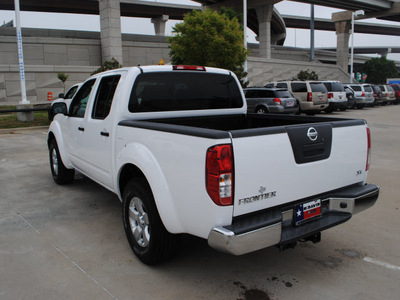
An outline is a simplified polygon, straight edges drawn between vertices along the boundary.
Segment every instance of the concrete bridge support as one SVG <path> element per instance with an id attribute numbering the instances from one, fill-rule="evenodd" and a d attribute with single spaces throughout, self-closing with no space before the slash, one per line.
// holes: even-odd
<path id="1" fill-rule="evenodd" d="M 101 30 L 101 39 L 102 59 L 102 63 L 113 58 L 114 58 L 121 64 L 123 64 L 122 43 L 121 27 L 120 14 L 120 0 L 100 0 L 99 3 L 100 20 Z"/>
<path id="2" fill-rule="evenodd" d="M 337 60 L 337 64 L 341 66 L 344 70 L 348 71 L 349 61 L 349 41 L 351 25 L 351 13 L 349 10 L 344 12 L 336 13 L 332 14 L 332 20 L 335 24 L 336 33 L 337 39 L 337 47 L 336 52 Z"/>
<path id="3" fill-rule="evenodd" d="M 161 16 L 154 18 L 151 19 L 151 21 L 154 25 L 155 33 L 155 35 L 160 36 L 165 36 L 165 31 L 166 23 L 169 19 L 169 16 L 167 15 L 161 15 Z"/>

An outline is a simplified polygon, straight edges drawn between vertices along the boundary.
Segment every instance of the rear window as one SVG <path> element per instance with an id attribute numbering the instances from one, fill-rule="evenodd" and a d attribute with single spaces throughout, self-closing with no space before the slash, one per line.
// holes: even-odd
<path id="1" fill-rule="evenodd" d="M 398 85 L 393 85 L 392 88 L 396 91 L 400 91 L 400 86 Z"/>
<path id="2" fill-rule="evenodd" d="M 370 87 L 372 86 L 366 85 L 368 86 L 364 86 L 364 90 L 367 92 L 373 92 L 372 88 Z"/>
<path id="3" fill-rule="evenodd" d="M 275 92 L 276 96 L 276 97 L 281 98 L 290 98 L 294 97 L 289 93 L 291 92 L 285 91 L 277 91 Z"/>
<path id="4" fill-rule="evenodd" d="M 362 91 L 361 86 L 355 85 L 354 85 L 349 86 L 355 91 Z"/>
<path id="5" fill-rule="evenodd" d="M 392 92 L 394 92 L 394 90 L 392 86 L 387 86 L 388 90 Z"/>
<path id="6" fill-rule="evenodd" d="M 173 71 L 171 72 L 166 72 L 144 73 L 139 75 L 133 87 L 130 98 L 129 107 L 129 112 L 177 111 L 186 110 L 221 109 L 238 108 L 243 107 L 243 102 L 239 88 L 234 78 L 229 75 L 200 72 Z"/>
<path id="7" fill-rule="evenodd" d="M 344 91 L 344 87 L 342 83 L 338 82 L 323 82 L 328 91 L 333 92 L 342 92 Z"/>
<path id="8" fill-rule="evenodd" d="M 319 83 L 311 82 L 310 85 L 312 92 L 319 92 L 326 93 L 327 91 L 326 87 L 321 83 Z"/>

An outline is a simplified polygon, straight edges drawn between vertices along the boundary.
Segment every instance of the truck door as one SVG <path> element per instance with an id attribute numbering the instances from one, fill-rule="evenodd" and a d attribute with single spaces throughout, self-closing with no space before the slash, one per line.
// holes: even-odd
<path id="1" fill-rule="evenodd" d="M 82 150 L 80 151 L 83 162 L 84 160 L 85 172 L 91 177 L 108 188 L 112 188 L 112 175 L 113 161 L 112 156 L 113 134 L 112 129 L 114 128 L 112 115 L 110 113 L 112 103 L 117 86 L 122 75 L 118 74 L 116 75 L 106 76 L 101 78 L 96 92 L 94 96 L 93 104 L 89 109 L 91 110 L 85 118 L 84 131 L 85 138 L 81 139 Z"/>
<path id="2" fill-rule="evenodd" d="M 81 140 L 84 139 L 85 131 L 85 120 L 84 118 L 87 113 L 87 105 L 92 92 L 93 85 L 95 84 L 96 79 L 91 79 L 84 83 L 82 87 L 75 96 L 72 101 L 70 107 L 68 117 L 64 121 L 66 126 L 62 126 L 63 130 L 63 136 L 65 137 L 66 145 L 67 150 L 70 155 L 71 162 L 73 163 L 76 168 L 81 169 Z"/>

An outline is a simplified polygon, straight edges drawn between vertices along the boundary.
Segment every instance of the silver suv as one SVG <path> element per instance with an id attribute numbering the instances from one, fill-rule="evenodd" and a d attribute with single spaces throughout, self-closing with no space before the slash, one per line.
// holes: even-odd
<path id="1" fill-rule="evenodd" d="M 296 99 L 285 89 L 277 88 L 252 87 L 244 89 L 244 93 L 246 98 L 247 105 L 247 109 L 248 113 L 256 113 L 260 114 L 269 113 L 297 113 L 299 109 Z"/>
<path id="2" fill-rule="evenodd" d="M 330 113 L 337 109 L 339 109 L 344 112 L 347 108 L 348 103 L 345 90 L 343 84 L 339 81 L 323 81 L 322 83 L 324 84 L 327 89 L 328 93 L 328 95 L 329 107 L 325 109 L 325 112 Z"/>
<path id="3" fill-rule="evenodd" d="M 355 94 L 355 107 L 360 108 L 371 105 L 373 105 L 375 99 L 374 96 L 372 87 L 368 84 L 361 84 L 354 83 L 345 85 L 350 87 L 354 90 Z"/>
<path id="4" fill-rule="evenodd" d="M 326 88 L 321 82 L 317 81 L 281 81 L 277 82 L 272 82 L 266 85 L 266 87 L 272 87 L 285 88 L 298 100 L 301 112 L 303 112 L 308 115 L 313 115 L 327 108 L 329 104 L 328 99 L 328 93 Z"/>

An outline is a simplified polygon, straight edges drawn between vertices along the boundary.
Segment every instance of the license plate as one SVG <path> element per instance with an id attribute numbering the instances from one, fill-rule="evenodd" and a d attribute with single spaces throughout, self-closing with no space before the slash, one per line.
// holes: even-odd
<path id="1" fill-rule="evenodd" d="M 321 200 L 320 199 L 316 200 L 315 200 L 298 205 L 296 205 L 295 218 L 295 225 L 299 225 L 310 220 L 317 218 L 321 216 Z"/>
<path id="2" fill-rule="evenodd" d="M 319 96 L 318 99 L 321 101 L 323 98 L 323 96 Z"/>
<path id="3" fill-rule="evenodd" d="M 294 101 L 288 101 L 287 103 L 286 101 L 286 106 L 289 107 L 293 107 L 294 105 Z"/>

